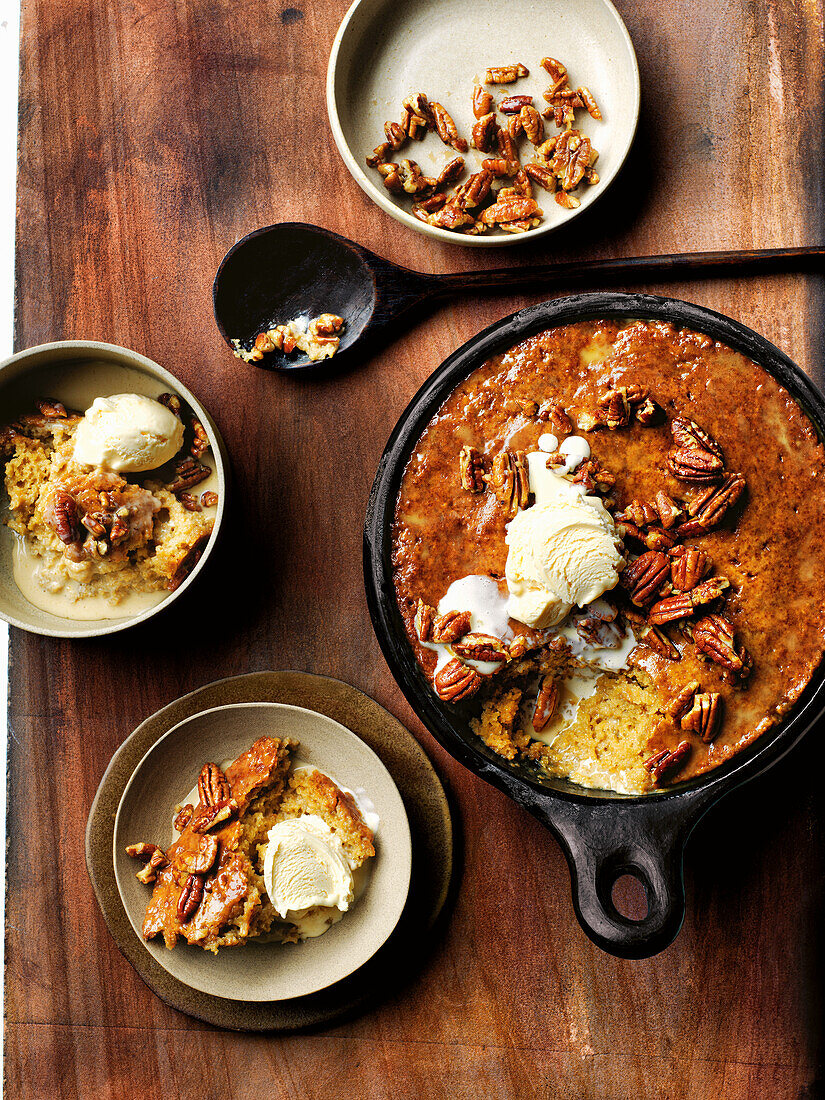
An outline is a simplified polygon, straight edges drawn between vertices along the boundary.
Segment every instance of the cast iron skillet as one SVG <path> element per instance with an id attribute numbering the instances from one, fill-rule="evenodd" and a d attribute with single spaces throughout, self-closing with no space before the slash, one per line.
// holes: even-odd
<path id="1" fill-rule="evenodd" d="M 410 704 L 443 747 L 478 776 L 500 789 L 549 827 L 561 845 L 570 867 L 575 911 L 584 931 L 602 949 L 620 957 L 645 958 L 662 951 L 676 937 L 685 917 L 683 854 L 687 838 L 700 817 L 722 796 L 773 765 L 790 750 L 825 711 L 825 671 L 820 667 L 790 716 L 730 762 L 707 775 L 673 789 L 642 797 L 588 790 L 566 781 L 551 779 L 523 764 L 508 764 L 485 747 L 456 710 L 440 703 L 415 660 L 395 598 L 391 564 L 391 531 L 395 503 L 404 468 L 426 424 L 457 385 L 485 360 L 550 327 L 597 318 L 638 318 L 660 320 L 706 334 L 747 355 L 770 372 L 794 396 L 810 416 L 821 436 L 825 436 L 825 397 L 783 352 L 748 328 L 716 312 L 678 300 L 626 293 L 595 293 L 567 297 L 529 307 L 494 324 L 458 349 L 434 372 L 411 401 L 391 435 L 378 468 L 368 505 L 364 541 L 365 585 L 372 622 L 388 664 Z M 635 922 L 617 912 L 610 895 L 617 877 L 628 873 L 642 881 L 649 902 L 646 918 Z"/>

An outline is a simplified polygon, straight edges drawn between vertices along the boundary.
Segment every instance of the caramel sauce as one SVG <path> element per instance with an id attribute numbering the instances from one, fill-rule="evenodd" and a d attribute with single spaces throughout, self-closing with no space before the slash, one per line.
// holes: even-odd
<path id="1" fill-rule="evenodd" d="M 547 331 L 486 362 L 457 387 L 429 423 L 406 467 L 398 498 L 393 533 L 393 566 L 397 598 L 417 659 L 431 678 L 436 656 L 419 645 L 413 621 L 418 598 L 434 606 L 453 581 L 470 574 L 504 575 L 506 516 L 490 494 L 472 494 L 460 489 L 457 454 L 465 443 L 490 456 L 506 446 L 533 450 L 548 425 L 505 412 L 516 398 L 564 405 L 573 416 L 594 406 L 609 387 L 637 384 L 648 388 L 670 418 L 688 415 L 714 436 L 723 449 L 727 469 L 744 474 L 748 490 L 718 528 L 685 544 L 701 546 L 713 560 L 713 573 L 727 577 L 731 585 L 723 609 L 754 659 L 754 672 L 745 689 L 723 682 L 719 666 L 702 661 L 692 645 L 674 631 L 670 632 L 683 657 L 675 663 L 649 653 L 641 662 L 666 700 L 691 679 L 724 696 L 724 714 L 720 733 L 709 747 L 694 737 L 690 761 L 679 780 L 708 771 L 744 748 L 787 713 L 819 665 L 825 643 L 825 451 L 810 420 L 789 393 L 763 369 L 735 351 L 704 336 L 657 322 L 589 321 Z M 689 487 L 670 476 L 664 461 L 672 442 L 667 424 L 646 428 L 635 423 L 621 430 L 587 432 L 593 456 L 616 476 L 620 505 L 633 499 L 650 500 L 660 488 L 679 500 L 689 496 Z M 672 747 L 685 735 L 665 721 L 650 748 Z"/>
<path id="2" fill-rule="evenodd" d="M 166 853 L 171 863 L 159 873 L 141 930 L 145 939 L 150 939 L 162 931 L 167 946 L 174 946 L 178 936 L 183 936 L 191 943 L 208 943 L 216 938 L 224 927 L 241 908 L 250 890 L 249 862 L 245 854 L 237 851 L 242 829 L 238 819 L 256 793 L 265 786 L 273 786 L 273 779 L 279 777 L 282 785 L 289 763 L 285 741 L 263 737 L 254 742 L 251 748 L 226 767 L 225 773 L 238 808 L 238 814 L 221 828 L 211 831 L 220 841 L 219 857 L 215 867 L 205 876 L 203 900 L 188 922 L 181 922 L 177 914 L 178 901 L 189 875 L 183 864 L 184 857 L 195 853 L 200 846 L 201 834 L 195 832 L 190 822 Z"/>

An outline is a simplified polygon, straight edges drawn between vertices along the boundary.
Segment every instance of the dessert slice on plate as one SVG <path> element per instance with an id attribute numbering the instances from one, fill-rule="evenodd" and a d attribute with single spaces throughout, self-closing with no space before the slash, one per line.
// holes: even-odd
<path id="1" fill-rule="evenodd" d="M 155 885 L 141 931 L 147 941 L 162 933 L 167 947 L 173 948 L 180 938 L 212 952 L 262 937 L 287 943 L 320 935 L 343 916 L 355 897 L 354 872 L 375 854 L 372 832 L 365 822 L 353 795 L 315 768 L 300 768 L 290 778 L 291 754 L 298 744 L 296 740 L 262 737 L 224 769 L 212 761 L 203 766 L 198 779 L 197 800 L 176 808 L 174 828 L 180 834 L 166 851 L 153 843 L 130 844 L 126 852 L 145 862 L 137 878 Z"/>

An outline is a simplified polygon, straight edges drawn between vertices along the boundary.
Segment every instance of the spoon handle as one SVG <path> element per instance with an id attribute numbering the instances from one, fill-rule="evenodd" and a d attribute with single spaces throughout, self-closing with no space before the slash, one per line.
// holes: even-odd
<path id="1" fill-rule="evenodd" d="M 741 273 L 774 272 L 802 266 L 801 261 L 822 263 L 825 258 L 825 247 L 802 247 L 758 250 L 701 252 L 563 263 L 464 272 L 430 276 L 428 289 L 431 294 L 442 295 L 487 289 L 529 289 L 539 284 L 558 284 L 563 287 L 574 281 L 623 277 L 638 280 L 650 277 L 675 277 L 734 271 Z"/>

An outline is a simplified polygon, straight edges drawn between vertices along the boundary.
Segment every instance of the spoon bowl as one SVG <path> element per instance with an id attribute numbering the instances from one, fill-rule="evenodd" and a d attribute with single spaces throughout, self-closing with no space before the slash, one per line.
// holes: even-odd
<path id="1" fill-rule="evenodd" d="M 338 350 L 332 360 L 311 361 L 304 353 L 269 352 L 253 365 L 275 371 L 321 373 L 344 368 L 368 354 L 379 336 L 391 327 L 399 332 L 402 318 L 428 302 L 458 294 L 471 294 L 495 290 L 535 292 L 539 285 L 564 287 L 593 277 L 603 283 L 619 279 L 624 283 L 657 278 L 698 276 L 735 269 L 738 274 L 802 268 L 821 263 L 825 250 L 815 247 L 751 251 L 691 253 L 493 269 L 433 275 L 402 268 L 350 240 L 321 227 L 291 221 L 261 228 L 245 236 L 226 253 L 213 283 L 214 312 L 219 331 L 230 348 L 250 348 L 259 333 L 300 318 L 306 321 L 323 313 L 334 313 L 345 320 Z"/>
<path id="2" fill-rule="evenodd" d="M 361 341 L 368 329 L 375 329 L 384 315 L 379 308 L 395 285 L 400 293 L 402 283 L 412 290 L 407 273 L 349 240 L 323 228 L 303 223 L 280 223 L 251 232 L 232 247 L 222 261 L 214 280 L 213 298 L 216 323 L 226 343 L 234 349 L 234 341 L 248 349 L 259 332 L 301 317 L 306 320 L 327 312 L 343 317 L 345 324 L 334 360 L 337 367 L 347 357 L 348 350 Z M 275 350 L 257 364 L 266 369 L 288 371 L 318 370 L 329 366 L 329 360 L 314 362 L 302 353 L 285 354 Z"/>

